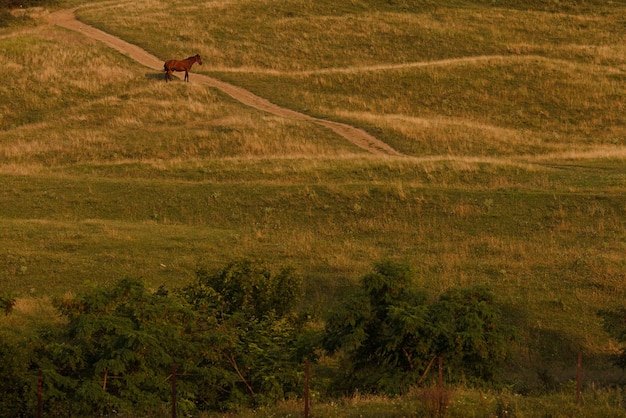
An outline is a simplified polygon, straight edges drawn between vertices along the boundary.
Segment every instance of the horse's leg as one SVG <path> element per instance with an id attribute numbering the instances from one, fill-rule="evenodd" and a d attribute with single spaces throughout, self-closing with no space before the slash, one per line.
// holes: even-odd
<path id="1" fill-rule="evenodd" d="M 184 78 L 187 83 L 189 78 L 188 74 L 188 71 L 189 70 L 185 69 L 185 76 Z"/>

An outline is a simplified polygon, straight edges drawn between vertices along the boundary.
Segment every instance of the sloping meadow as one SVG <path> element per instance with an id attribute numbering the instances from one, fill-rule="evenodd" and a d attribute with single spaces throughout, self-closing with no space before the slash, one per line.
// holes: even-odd
<path id="1" fill-rule="evenodd" d="M 439 7 L 429 2 L 354 2 L 338 5 L 331 2 L 208 2 L 200 5 L 172 4 L 150 1 L 124 5 L 125 12 L 110 16 L 111 5 L 79 11 L 79 15 L 110 32 L 120 34 L 160 56 L 175 56 L 185 51 L 201 53 L 207 64 L 202 68 L 258 92 L 280 104 L 321 116 L 346 119 L 380 131 L 380 136 L 405 153 L 413 155 L 450 153 L 455 154 L 511 154 L 559 151 L 587 143 L 623 144 L 624 128 L 624 35 L 621 25 L 623 7 L 585 4 L 578 9 L 564 5 L 556 10 L 548 6 L 518 9 L 459 2 L 443 2 Z M 448 133 L 459 139 L 456 146 L 444 140 Z M 165 29 L 155 33 L 154 26 Z"/>
<path id="2" fill-rule="evenodd" d="M 436 294 L 454 286 L 485 284 L 493 288 L 521 332 L 520 352 L 536 366 L 567 380 L 578 349 L 588 354 L 596 377 L 610 369 L 606 356 L 616 348 L 601 329 L 596 310 L 622 306 L 625 294 L 626 189 L 625 46 L 625 9 L 622 3 L 544 6 L 538 2 L 515 8 L 492 7 L 491 2 L 257 1 L 162 2 L 150 1 L 87 3 L 76 12 L 85 21 L 140 46 L 165 60 L 200 54 L 205 65 L 192 68 L 191 83 L 165 83 L 163 73 L 148 69 L 99 43 L 72 32 L 45 24 L 45 13 L 19 28 L 4 29 L 0 37 L 0 61 L 8 79 L 0 88 L 0 174 L 0 289 L 25 300 L 108 284 L 123 276 L 143 277 L 151 286 L 177 286 L 192 281 L 198 264 L 220 266 L 235 258 L 255 257 L 277 265 L 293 265 L 304 275 L 308 307 L 321 316 L 378 260 L 391 257 L 413 265 L 419 285 Z M 312 115 L 359 125 L 406 155 L 402 157 L 374 157 L 318 125 L 276 117 L 242 105 L 214 89 L 192 82 L 196 71 L 240 85 L 277 104 Z M 22 302 L 8 326 L 27 325 L 32 319 Z"/>
<path id="3" fill-rule="evenodd" d="M 245 107 L 214 90 L 195 85 L 165 84 L 163 73 L 143 67 L 104 45 L 67 30 L 47 25 L 43 19 L 38 26 L 0 38 L 2 66 L 10 70 L 10 81 L 0 87 L 2 96 L 8 98 L 1 105 L 2 142 L 0 148 L 4 171 L 12 170 L 6 166 L 61 166 L 79 163 L 117 163 L 121 161 L 154 161 L 233 157 L 288 156 L 349 153 L 351 148 L 325 130 L 314 126 L 277 118 Z"/>

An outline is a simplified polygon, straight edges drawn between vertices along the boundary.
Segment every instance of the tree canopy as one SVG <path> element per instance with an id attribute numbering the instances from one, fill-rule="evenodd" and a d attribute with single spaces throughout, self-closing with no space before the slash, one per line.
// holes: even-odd
<path id="1" fill-rule="evenodd" d="M 199 269 L 196 284 L 170 292 L 162 288 L 154 292 L 149 291 L 139 279 L 123 279 L 111 288 L 99 290 L 70 299 L 59 299 L 54 303 L 67 322 L 61 329 L 48 331 L 42 335 L 37 351 L 36 367 L 44 371 L 48 409 L 62 415 L 88 415 L 126 411 L 156 411 L 170 401 L 170 380 L 173 364 L 181 376 L 177 399 L 178 406 L 186 411 L 229 408 L 236 405 L 253 405 L 282 399 L 299 389 L 302 378 L 301 366 L 303 357 L 311 353 L 305 342 L 307 334 L 306 323 L 296 315 L 294 308 L 300 295 L 300 278 L 290 269 L 283 269 L 276 276 L 265 266 L 247 261 L 233 262 L 215 275 Z"/>
<path id="2" fill-rule="evenodd" d="M 436 302 L 430 302 L 426 293 L 418 289 L 412 279 L 411 270 L 408 266 L 386 261 L 375 265 L 374 272 L 362 278 L 359 291 L 337 311 L 331 314 L 327 321 L 323 341 L 324 348 L 331 354 L 342 352 L 345 356 L 345 367 L 338 383 L 343 390 L 382 391 L 395 394 L 406 390 L 417 383 L 434 357 L 441 356 L 445 359 L 447 374 L 451 379 L 491 379 L 507 356 L 507 344 L 512 335 L 512 330 L 503 324 L 493 296 L 486 288 L 454 289 L 442 294 Z"/>
<path id="3" fill-rule="evenodd" d="M 364 276 L 351 297 L 346 298 L 325 322 L 301 312 L 302 280 L 291 267 L 274 272 L 264 263 L 241 259 L 213 272 L 205 268 L 197 269 L 196 282 L 182 288 L 150 290 L 140 279 L 124 278 L 108 288 L 99 288 L 76 296 L 56 299 L 54 305 L 64 321 L 43 331 L 26 347 L 0 342 L 0 355 L 18 360 L 5 362 L 0 368 L 0 376 L 18 384 L 0 386 L 1 399 L 7 399 L 6 410 L 17 416 L 32 410 L 38 372 L 43 374 L 45 412 L 47 416 L 93 416 L 115 414 L 163 414 L 171 405 L 171 385 L 176 373 L 178 385 L 176 401 L 179 412 L 191 415 L 208 410 L 227 410 L 243 406 L 254 406 L 302 396 L 304 359 L 316 360 L 325 350 L 328 358 L 333 358 L 335 380 L 331 386 L 323 378 L 323 389 L 335 394 L 353 391 L 400 393 L 417 384 L 437 356 L 445 358 L 447 379 L 492 379 L 506 356 L 511 330 L 503 325 L 493 295 L 486 288 L 452 289 L 435 298 L 419 287 L 409 266 L 387 261 L 376 264 L 372 272 Z"/>

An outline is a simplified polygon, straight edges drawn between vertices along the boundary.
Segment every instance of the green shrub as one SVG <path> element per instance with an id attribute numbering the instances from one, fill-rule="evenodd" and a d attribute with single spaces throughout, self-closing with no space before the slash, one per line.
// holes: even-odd
<path id="1" fill-rule="evenodd" d="M 294 306 L 300 295 L 300 278 L 290 269 L 283 269 L 276 275 L 260 264 L 242 261 L 230 265 L 214 275 L 199 270 L 197 283 L 170 293 L 164 288 L 150 292 L 139 279 L 123 279 L 108 289 L 100 289 L 74 298 L 55 300 L 55 306 L 66 320 L 65 324 L 42 333 L 35 351 L 34 367 L 44 372 L 46 413 L 50 416 L 93 416 L 117 413 L 150 414 L 160 410 L 171 401 L 171 376 L 176 365 L 178 379 L 177 402 L 180 412 L 191 413 L 212 409 L 224 410 L 244 406 L 254 406 L 300 395 L 303 379 L 303 358 L 313 358 L 313 331 L 307 328 L 307 321 L 295 313 Z"/>
<path id="2" fill-rule="evenodd" d="M 375 392 L 379 390 L 396 393 L 408 388 L 411 383 L 415 382 L 428 363 L 430 354 L 430 340 L 427 321 L 427 298 L 425 293 L 410 290 L 411 276 L 409 267 L 386 262 L 376 265 L 373 273 L 365 276 L 361 281 L 360 291 L 344 303 L 340 310 L 332 314 L 326 323 L 323 346 L 331 355 L 343 348 L 349 360 L 344 366 L 340 388 L 346 390 L 358 389 L 368 392 Z"/>
<path id="3" fill-rule="evenodd" d="M 433 330 L 433 352 L 445 358 L 449 376 L 454 378 L 467 377 L 488 381 L 493 380 L 500 366 L 507 356 L 507 345 L 513 334 L 513 330 L 501 323 L 500 316 L 493 294 L 485 287 L 475 287 L 467 289 L 452 289 L 442 295 L 436 303 L 431 306 L 429 320 Z"/>
<path id="4" fill-rule="evenodd" d="M 213 275 L 200 268 L 197 273 L 198 282 L 183 289 L 183 294 L 198 312 L 214 311 L 219 328 L 228 330 L 228 339 L 219 350 L 229 369 L 239 377 L 230 387 L 221 388 L 227 396 L 222 401 L 228 405 L 236 404 L 257 405 L 275 401 L 301 394 L 303 379 L 303 362 L 305 358 L 313 358 L 315 331 L 309 329 L 304 318 L 296 314 L 295 309 L 301 296 L 301 279 L 291 268 L 284 268 L 276 275 L 265 265 L 247 260 L 232 263 Z"/>
<path id="5" fill-rule="evenodd" d="M 220 304 L 220 310 L 228 314 L 239 312 L 243 313 L 247 319 L 259 320 L 274 317 L 282 318 L 291 314 L 300 299 L 302 290 L 302 281 L 291 268 L 284 268 L 277 274 L 273 274 L 269 268 L 261 263 L 255 263 L 250 260 L 241 260 L 230 264 L 215 274 L 210 274 L 204 267 L 197 270 L 198 285 L 187 288 L 187 294 L 192 295 L 197 291 L 209 288 L 213 290 L 209 299 L 217 299 Z M 194 296 L 194 302 L 198 298 Z"/>
<path id="6" fill-rule="evenodd" d="M 4 335 L 0 334 L 0 372 L 0 416 L 14 417 L 23 416 L 28 416 L 30 412 L 34 411 L 35 391 L 37 378 L 35 374 L 29 370 L 30 351 L 27 347 L 15 342 L 10 342 L 8 338 Z"/>
<path id="7" fill-rule="evenodd" d="M 419 381 L 435 357 L 443 356 L 446 367 L 446 376 L 451 379 L 471 378 L 489 380 L 494 377 L 507 352 L 507 343 L 512 331 L 501 324 L 499 313 L 491 293 L 485 288 L 452 290 L 442 295 L 437 302 L 430 304 L 424 291 L 414 290 L 409 267 L 390 262 L 383 262 L 376 265 L 373 272 L 362 279 L 359 291 L 336 312 L 332 314 L 327 322 L 324 335 L 324 348 L 331 354 L 341 350 L 346 356 L 345 369 L 339 384 L 342 389 L 372 392 L 401 393 Z"/>
<path id="8" fill-rule="evenodd" d="M 195 314 L 186 304 L 175 298 L 149 292 L 139 280 L 125 278 L 109 289 L 102 289 L 71 299 L 60 299 L 55 301 L 56 307 L 68 322 L 59 329 L 51 330 L 42 335 L 41 344 L 37 351 L 37 365 L 44 373 L 47 411 L 53 415 L 74 415 L 85 416 L 118 412 L 146 412 L 157 408 L 169 399 L 169 385 L 167 379 L 173 365 L 194 354 L 194 342 L 193 326 Z"/>

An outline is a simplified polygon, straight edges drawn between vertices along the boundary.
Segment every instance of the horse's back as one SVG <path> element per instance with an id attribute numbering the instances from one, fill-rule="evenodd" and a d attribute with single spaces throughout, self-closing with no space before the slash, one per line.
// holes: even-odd
<path id="1" fill-rule="evenodd" d="M 176 60 L 169 60 L 164 63 L 164 68 L 167 69 L 173 68 L 174 64 L 175 64 Z"/>

